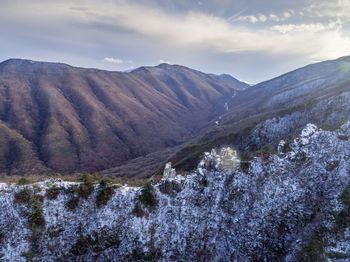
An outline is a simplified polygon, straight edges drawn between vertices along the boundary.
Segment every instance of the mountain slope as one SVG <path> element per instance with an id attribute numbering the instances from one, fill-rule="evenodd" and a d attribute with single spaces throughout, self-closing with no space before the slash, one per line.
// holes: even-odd
<path id="1" fill-rule="evenodd" d="M 21 135 L 29 146 L 33 158 L 42 166 L 38 169 L 66 172 L 89 170 L 99 170 L 114 166 L 132 158 L 182 143 L 192 137 L 212 119 L 224 111 L 224 104 L 229 96 L 235 92 L 234 88 L 241 89 L 239 85 L 232 87 L 211 76 L 183 67 L 163 64 L 156 67 L 142 68 L 129 73 L 111 72 L 93 69 L 75 68 L 64 64 L 37 62 L 25 60 L 11 59 L 0 64 L 0 120 L 8 129 Z M 27 171 L 20 168 L 24 156 L 12 153 L 8 147 L 4 149 L 9 152 L 0 160 L 0 172 L 13 173 Z M 4 136 L 7 144 L 18 140 Z M 10 166 L 1 163 L 12 161 L 7 158 L 14 158 Z"/>
<path id="2" fill-rule="evenodd" d="M 350 56 L 337 59 L 309 65 L 265 82 L 260 83 L 252 87 L 241 92 L 229 102 L 229 106 L 231 114 L 227 114 L 226 119 L 239 119 L 259 113 L 272 112 L 278 110 L 291 108 L 302 105 L 311 101 L 317 102 L 322 99 L 333 96 L 345 91 L 349 91 L 350 75 Z"/>
<path id="3" fill-rule="evenodd" d="M 247 170 L 232 167 L 224 170 L 217 168 L 227 156 L 220 153 L 215 155 L 207 153 L 200 167 L 187 176 L 165 177 L 157 184 L 136 188 L 124 186 L 113 188 L 106 205 L 99 205 L 99 195 L 106 191 L 106 184 L 101 183 L 95 186 L 90 195 L 79 198 L 81 185 L 72 182 L 46 181 L 33 185 L 21 186 L 0 184 L 0 220 L 0 258 L 4 261 L 25 261 L 25 257 L 41 261 L 181 261 L 325 261 L 349 261 L 350 255 L 349 235 L 350 201 L 349 187 L 350 141 L 340 137 L 350 137 L 350 122 L 333 132 L 321 130 L 312 124 L 307 124 L 299 136 L 286 146 L 282 140 L 278 152 L 265 158 L 255 157 Z"/>
<path id="4" fill-rule="evenodd" d="M 306 66 L 273 79 L 248 88 L 236 94 L 228 103 L 228 112 L 216 120 L 220 123 L 200 138 L 193 140 L 192 144 L 179 151 L 170 158 L 176 166 L 184 170 L 190 170 L 195 167 L 201 154 L 212 147 L 229 144 L 240 150 L 242 154 L 246 151 L 253 153 L 265 146 L 275 148 L 279 139 L 289 138 L 297 134 L 298 130 L 310 122 L 315 123 L 325 129 L 334 129 L 349 119 L 350 111 L 349 101 L 350 93 L 350 57 L 343 57 L 336 60 L 327 61 Z M 279 123 L 276 129 L 272 123 Z"/>

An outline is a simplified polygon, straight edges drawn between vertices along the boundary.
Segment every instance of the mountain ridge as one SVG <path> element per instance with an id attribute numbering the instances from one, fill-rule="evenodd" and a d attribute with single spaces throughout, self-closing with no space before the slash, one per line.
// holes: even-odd
<path id="1" fill-rule="evenodd" d="M 205 127 L 209 121 L 224 112 L 224 102 L 236 89 L 206 74 L 180 66 L 164 65 L 128 73 L 107 71 L 95 69 L 76 68 L 62 63 L 35 62 L 30 60 L 10 59 L 0 64 L 0 120 L 8 129 L 2 132 L 5 155 L 0 163 L 0 171 L 10 174 L 30 171 L 23 168 L 22 161 L 26 154 L 16 136 L 10 136 L 9 131 L 18 133 L 26 140 L 33 159 L 42 163 L 42 173 L 52 170 L 56 172 L 95 171 L 112 167 L 127 160 L 182 143 L 194 136 L 197 131 Z M 237 89 L 242 87 L 237 84 Z"/>

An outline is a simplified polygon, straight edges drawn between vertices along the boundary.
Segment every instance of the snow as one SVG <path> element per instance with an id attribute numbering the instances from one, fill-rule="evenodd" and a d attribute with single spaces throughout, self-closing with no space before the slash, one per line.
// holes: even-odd
<path id="1" fill-rule="evenodd" d="M 236 151 L 228 147 L 206 152 L 197 169 L 187 176 L 177 175 L 165 176 L 160 182 L 154 185 L 158 205 L 152 209 L 143 206 L 144 216 L 138 217 L 132 213 L 137 195 L 141 193 L 141 189 L 126 186 L 118 187 L 106 206 L 97 209 L 95 202 L 97 190 L 86 200 L 81 200 L 76 210 L 70 211 L 65 206 L 70 196 L 62 191 L 55 200 L 44 199 L 43 207 L 46 224 L 40 231 L 39 240 L 39 251 L 35 254 L 38 261 L 53 261 L 58 258 L 64 261 L 116 261 L 137 260 L 136 250 L 159 261 L 196 261 L 200 260 L 217 261 L 250 261 L 254 260 L 279 261 L 283 260 L 279 255 L 282 250 L 286 261 L 299 261 L 298 256 L 314 229 L 321 225 L 331 228 L 334 223 L 333 214 L 343 209 L 338 197 L 350 181 L 349 172 L 350 141 L 339 139 L 339 135 L 350 136 L 350 124 L 347 123 L 339 129 L 332 132 L 323 130 L 312 124 L 307 124 L 298 137 L 291 142 L 289 152 L 272 155 L 266 160 L 256 157 L 250 162 L 249 170 L 245 172 L 239 168 L 239 160 Z M 26 261 L 20 254 L 31 249 L 31 232 L 27 214 L 31 212 L 30 205 L 13 203 L 15 193 L 26 187 L 33 190 L 34 185 L 24 186 L 0 184 L 0 231 L 6 236 L 0 243 L 0 256 L 3 261 Z M 345 228 L 342 238 L 338 239 L 330 234 L 327 236 L 333 244 L 324 249 L 350 257 L 349 228 Z M 77 257 L 72 254 L 71 249 L 81 236 L 96 240 L 88 248 L 85 253 Z M 43 189 L 40 195 L 45 195 L 45 191 L 52 186 L 67 188 L 75 183 L 55 181 L 45 181 L 35 184 Z M 168 186 L 167 182 L 175 183 L 180 189 L 174 196 L 160 191 L 161 186 Z M 316 211 L 328 215 L 315 224 L 311 218 Z M 119 245 L 106 246 L 106 239 L 119 239 Z M 334 160 L 340 161 L 333 170 L 326 167 Z M 171 163 L 167 163 L 165 169 L 172 172 Z"/>

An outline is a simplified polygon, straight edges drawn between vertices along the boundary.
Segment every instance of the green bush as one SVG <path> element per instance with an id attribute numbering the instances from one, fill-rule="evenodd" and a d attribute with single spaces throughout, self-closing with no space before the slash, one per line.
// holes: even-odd
<path id="1" fill-rule="evenodd" d="M 42 190 L 43 189 L 39 186 L 41 185 L 35 184 L 34 183 L 33 188 L 34 192 L 37 193 L 41 192 Z"/>
<path id="2" fill-rule="evenodd" d="M 114 193 L 114 188 L 112 182 L 108 180 L 103 179 L 99 184 L 98 191 L 96 198 L 96 203 L 97 207 L 100 207 L 106 205 L 107 203 L 113 195 Z"/>
<path id="3" fill-rule="evenodd" d="M 30 179 L 23 177 L 19 179 L 17 183 L 17 185 L 27 185 L 32 183 L 32 181 Z"/>
<path id="4" fill-rule="evenodd" d="M 41 202 L 39 198 L 35 197 L 34 197 L 31 204 L 32 204 L 32 213 L 30 217 L 31 228 L 34 233 L 38 227 L 41 227 L 45 225 L 45 219 L 43 215 L 43 211 L 41 206 Z"/>
<path id="5" fill-rule="evenodd" d="M 94 178 L 88 173 L 84 173 L 80 179 L 82 182 L 79 187 L 78 192 L 79 197 L 86 199 L 90 196 L 93 191 L 94 187 Z"/>
<path id="6" fill-rule="evenodd" d="M 141 203 L 145 206 L 149 208 L 151 208 L 155 207 L 158 203 L 158 201 L 156 197 L 154 192 L 155 190 L 152 184 L 151 183 L 147 183 L 142 187 L 141 192 L 141 194 L 137 196 L 137 201 Z"/>

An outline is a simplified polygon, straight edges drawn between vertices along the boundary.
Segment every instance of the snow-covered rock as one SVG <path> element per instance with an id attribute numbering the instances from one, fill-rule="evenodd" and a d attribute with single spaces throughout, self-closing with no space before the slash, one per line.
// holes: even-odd
<path id="1" fill-rule="evenodd" d="M 176 176 L 176 171 L 173 167 L 172 169 L 171 162 L 167 162 L 169 163 L 166 163 L 163 173 L 163 178 L 167 179 L 168 178 L 175 178 Z"/>
<path id="2" fill-rule="evenodd" d="M 346 123 L 339 129 L 332 132 L 323 130 L 311 124 L 306 126 L 298 136 L 288 144 L 288 150 L 262 159 L 258 157 L 253 158 L 246 172 L 240 169 L 237 153 L 232 148 L 225 148 L 205 154 L 197 170 L 186 176 L 178 176 L 168 163 L 165 169 L 164 178 L 159 183 L 142 188 L 122 187 L 116 188 L 114 194 L 105 206 L 98 208 L 96 202 L 98 188 L 86 199 L 80 199 L 76 210 L 70 210 L 67 205 L 71 198 L 71 192 L 77 184 L 57 181 L 48 181 L 26 186 L 0 184 L 0 261 L 25 261 L 24 255 L 40 261 L 113 261 L 144 261 L 148 260 L 165 261 L 301 261 L 311 236 L 321 228 L 332 229 L 336 222 L 335 216 L 344 208 L 339 197 L 349 183 L 350 143 L 345 137 L 350 137 L 350 124 Z M 31 220 L 34 210 L 33 203 L 15 203 L 17 194 L 25 189 L 29 190 L 34 195 L 43 196 L 42 207 L 45 224 L 33 231 Z M 324 252 L 336 252 L 349 259 L 349 228 L 336 237 L 329 233 L 324 234 L 334 244 L 324 247 Z M 45 195 L 53 186 L 60 189 L 57 199 L 50 199 Z M 329 261 L 337 259 L 328 257 Z M 155 198 L 148 203 L 150 197 Z"/>

